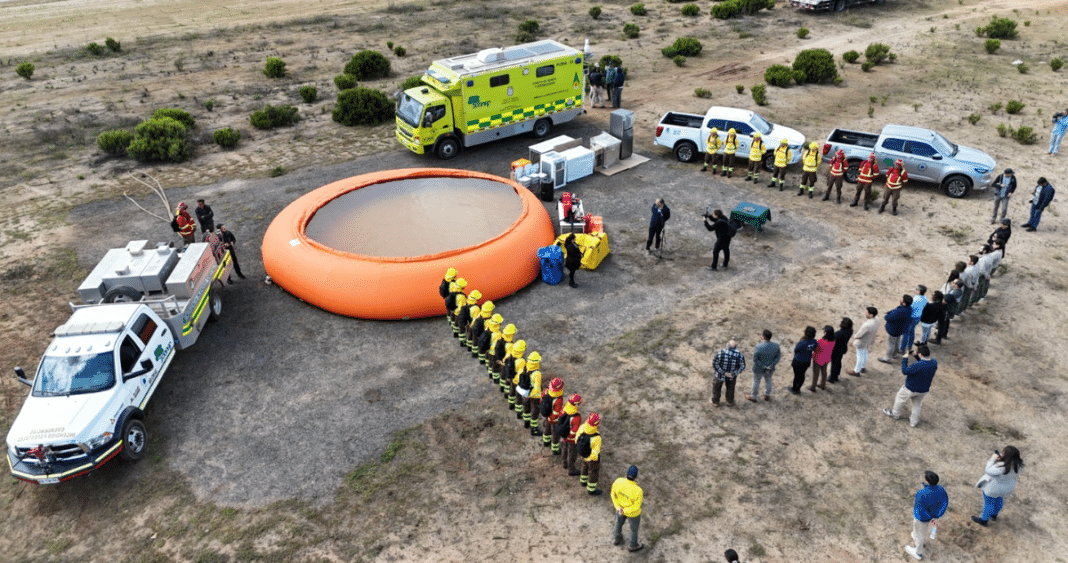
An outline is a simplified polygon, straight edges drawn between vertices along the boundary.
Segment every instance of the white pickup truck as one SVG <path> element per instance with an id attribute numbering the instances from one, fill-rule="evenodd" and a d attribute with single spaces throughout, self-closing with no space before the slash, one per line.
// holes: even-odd
<path id="1" fill-rule="evenodd" d="M 795 7 L 811 11 L 827 11 L 832 10 L 838 12 L 842 12 L 848 7 L 861 4 L 882 3 L 886 0 L 789 0 L 787 4 L 791 7 Z"/>
<path id="2" fill-rule="evenodd" d="M 845 154 L 848 166 L 844 178 L 848 183 L 856 183 L 860 163 L 874 151 L 882 173 L 889 169 L 897 159 L 901 159 L 910 180 L 939 184 L 945 193 L 952 198 L 961 198 L 967 195 L 971 189 L 984 190 L 991 185 L 996 164 L 994 158 L 976 149 L 954 144 L 938 133 L 929 129 L 897 125 L 886 125 L 880 134 L 869 133 L 840 129 L 833 130 L 823 146 L 823 162 L 829 162 L 834 153 L 841 148 Z"/>
<path id="3" fill-rule="evenodd" d="M 20 367 L 15 368 L 17 379 L 32 388 L 7 436 L 7 455 L 12 476 L 34 484 L 53 484 L 87 474 L 117 455 L 131 461 L 142 458 L 148 440 L 143 411 L 176 352 L 194 344 L 208 320 L 220 317 L 222 310 L 222 279 L 228 278 L 233 265 L 230 253 L 206 243 L 189 244 L 182 252 L 168 246 L 146 249 L 147 241 L 133 241 L 124 248 L 110 250 L 77 290 L 85 304 L 71 306 L 74 314 L 57 329 L 31 381 Z"/>
<path id="4" fill-rule="evenodd" d="M 779 146 L 781 139 L 786 138 L 792 153 L 790 165 L 799 161 L 805 138 L 803 134 L 791 128 L 771 123 L 758 114 L 749 110 L 713 106 L 703 115 L 676 112 L 669 112 L 663 116 L 656 128 L 655 144 L 670 148 L 679 161 L 688 162 L 696 160 L 704 153 L 709 133 L 712 127 L 717 128 L 721 139 L 725 139 L 728 129 L 735 129 L 739 145 L 736 155 L 748 157 L 753 132 L 760 132 L 766 148 L 763 163 L 764 168 L 769 171 L 774 170 L 774 150 Z"/>

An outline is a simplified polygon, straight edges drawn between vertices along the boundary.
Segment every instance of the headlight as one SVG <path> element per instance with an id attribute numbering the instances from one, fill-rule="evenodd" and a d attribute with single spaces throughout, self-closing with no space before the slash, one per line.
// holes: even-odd
<path id="1" fill-rule="evenodd" d="M 113 434 L 110 432 L 105 432 L 89 440 L 83 445 L 83 450 L 88 453 L 104 445 L 112 438 Z"/>
<path id="2" fill-rule="evenodd" d="M 983 168 L 976 167 L 974 170 L 977 174 L 981 175 L 985 175 L 991 172 L 991 170 Z"/>

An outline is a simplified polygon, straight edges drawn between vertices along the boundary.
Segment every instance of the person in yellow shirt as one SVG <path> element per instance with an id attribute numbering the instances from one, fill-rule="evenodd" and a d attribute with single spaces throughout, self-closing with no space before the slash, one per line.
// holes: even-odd
<path id="1" fill-rule="evenodd" d="M 626 477 L 620 477 L 613 483 L 610 494 L 615 509 L 617 514 L 614 529 L 614 545 L 622 545 L 624 542 L 622 534 L 622 528 L 625 521 L 630 519 L 630 540 L 629 551 L 634 552 L 644 549 L 644 544 L 638 543 L 638 535 L 641 513 L 641 506 L 643 499 L 643 492 L 640 486 L 635 482 L 638 475 L 638 468 L 632 464 L 628 469 Z"/>
<path id="2" fill-rule="evenodd" d="M 723 143 L 724 156 L 722 162 L 722 175 L 731 178 L 735 165 L 735 157 L 738 147 L 738 142 L 735 129 L 732 128 L 728 130 L 726 138 Z"/>
<path id="3" fill-rule="evenodd" d="M 525 368 L 525 360 L 523 357 L 526 351 L 526 344 L 525 340 L 518 340 L 509 346 L 506 345 L 507 356 L 503 363 L 501 378 L 501 383 L 506 386 L 505 391 L 509 410 L 515 411 L 517 397 L 516 392 L 516 385 L 518 381 L 518 376 Z M 517 418 L 522 418 L 521 409 Z"/>
<path id="4" fill-rule="evenodd" d="M 752 136 L 752 140 L 750 148 L 748 171 L 746 181 L 752 180 L 755 185 L 759 180 L 759 172 L 766 148 L 761 136 L 760 132 L 753 132 Z"/>
<path id="5" fill-rule="evenodd" d="M 723 155 L 719 152 L 723 145 L 722 141 L 718 135 L 718 128 L 712 127 L 706 143 L 706 150 L 704 160 L 704 165 L 701 171 L 706 172 L 711 161 L 713 174 L 716 174 L 717 164 L 722 164 Z"/>
<path id="6" fill-rule="evenodd" d="M 774 153 L 775 159 L 775 170 L 773 174 L 772 180 L 767 187 L 772 188 L 778 185 L 779 191 L 783 191 L 785 182 L 786 169 L 792 157 L 792 151 L 790 151 L 787 138 L 783 138 Z"/>
<path id="7" fill-rule="evenodd" d="M 517 394 L 515 408 L 517 419 L 524 420 L 524 428 L 530 428 L 531 416 L 531 405 L 529 402 L 535 386 L 539 391 L 539 403 L 540 401 L 540 354 L 536 351 L 532 351 L 527 357 L 524 364 L 524 369 L 516 374 L 516 390 Z M 532 381 L 532 373 L 538 371 L 538 381 L 535 385 Z"/>
<path id="8" fill-rule="evenodd" d="M 530 429 L 531 436 L 538 437 L 542 436 L 538 423 L 542 393 L 541 380 L 542 374 L 539 369 L 532 369 L 532 366 L 540 365 L 540 356 L 536 362 L 534 356 L 538 353 L 534 352 L 528 358 L 528 365 L 529 381 L 526 381 L 531 387 L 527 398 L 524 404 L 523 419 L 524 417 L 524 426 Z"/>
<path id="9" fill-rule="evenodd" d="M 820 160 L 819 147 L 818 142 L 811 142 L 809 146 L 802 151 L 803 172 L 799 189 L 798 196 L 802 196 L 807 188 L 810 200 L 813 196 L 814 187 L 816 183 L 816 175 Z"/>
<path id="10" fill-rule="evenodd" d="M 601 446 L 601 437 L 598 430 L 601 419 L 599 413 L 591 413 L 579 431 L 578 454 L 582 459 L 580 480 L 580 484 L 586 487 L 587 493 L 592 496 L 597 496 L 602 494 L 601 490 L 597 488 L 600 464 L 599 457 Z"/>

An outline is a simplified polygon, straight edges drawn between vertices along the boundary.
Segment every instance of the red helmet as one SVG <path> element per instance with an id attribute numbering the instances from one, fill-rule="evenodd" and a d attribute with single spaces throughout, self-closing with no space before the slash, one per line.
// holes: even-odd
<path id="1" fill-rule="evenodd" d="M 577 406 L 581 404 L 582 400 L 582 397 L 578 394 L 574 394 L 569 398 L 568 402 Z"/>
<path id="2" fill-rule="evenodd" d="M 838 149 L 836 152 L 836 156 L 840 158 L 844 158 L 845 154 L 843 150 L 842 149 Z"/>
<path id="3" fill-rule="evenodd" d="M 586 424 L 589 426 L 594 427 L 598 426 L 601 421 L 601 416 L 597 413 L 592 413 L 588 418 Z"/>
<path id="4" fill-rule="evenodd" d="M 563 390 L 564 384 L 563 380 L 557 377 L 550 380 L 550 390 L 558 392 Z"/>
<path id="5" fill-rule="evenodd" d="M 870 152 L 868 159 L 872 161 L 873 161 L 876 159 L 876 155 L 873 151 L 871 154 Z"/>
<path id="6" fill-rule="evenodd" d="M 896 165 L 894 166 L 903 166 L 903 160 L 901 159 L 897 159 L 894 164 Z"/>

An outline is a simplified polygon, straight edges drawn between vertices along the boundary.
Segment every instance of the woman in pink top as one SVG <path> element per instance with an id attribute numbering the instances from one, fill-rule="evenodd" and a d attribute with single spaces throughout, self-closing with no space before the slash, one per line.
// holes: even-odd
<path id="1" fill-rule="evenodd" d="M 809 390 L 815 392 L 817 386 L 822 389 L 826 389 L 826 382 L 828 370 L 828 365 L 831 360 L 834 343 L 834 329 L 831 325 L 826 325 L 823 330 L 823 337 L 817 340 L 817 345 L 812 355 L 813 362 L 813 380 Z"/>

